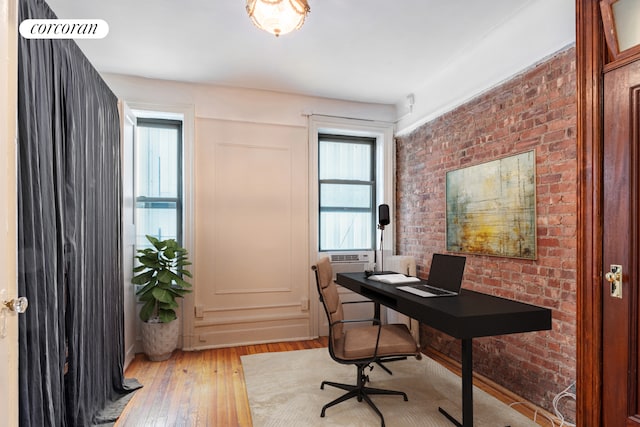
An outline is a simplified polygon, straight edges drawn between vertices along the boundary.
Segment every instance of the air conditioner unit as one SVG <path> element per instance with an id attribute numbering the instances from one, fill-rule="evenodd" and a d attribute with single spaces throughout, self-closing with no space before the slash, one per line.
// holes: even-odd
<path id="1" fill-rule="evenodd" d="M 370 252 L 359 252 L 357 253 L 335 253 L 329 254 L 332 263 L 365 263 L 370 262 Z"/>
<path id="2" fill-rule="evenodd" d="M 364 271 L 367 265 L 374 262 L 374 255 L 373 251 L 359 251 L 355 252 L 345 252 L 325 253 L 330 259 L 334 273 L 360 272 Z"/>

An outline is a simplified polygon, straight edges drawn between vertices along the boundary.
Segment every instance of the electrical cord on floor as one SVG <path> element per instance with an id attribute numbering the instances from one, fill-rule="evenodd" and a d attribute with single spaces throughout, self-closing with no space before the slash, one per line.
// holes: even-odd
<path id="1" fill-rule="evenodd" d="M 560 400 L 564 398 L 570 398 L 576 401 L 575 386 L 576 382 L 575 381 L 561 392 L 556 395 L 553 401 L 553 407 L 556 415 L 561 422 L 560 427 L 565 427 L 563 426 L 571 427 L 575 427 L 575 424 L 566 421 L 564 417 L 558 408 Z"/>
<path id="2" fill-rule="evenodd" d="M 575 380 L 571 385 L 556 395 L 553 400 L 553 406 L 555 414 L 557 418 L 561 423 L 558 427 L 575 427 L 576 425 L 567 421 L 560 411 L 559 408 L 559 402 L 564 398 L 571 398 L 575 401 L 576 400 L 575 387 Z M 543 413 L 539 413 L 551 423 L 551 427 L 557 427 L 553 419 Z M 537 422 L 538 410 L 536 409 L 534 412 L 533 422 Z M 511 407 L 518 404 L 522 404 L 526 405 L 526 402 L 514 402 L 509 405 Z"/>
<path id="3" fill-rule="evenodd" d="M 550 422 L 552 427 L 556 427 L 553 419 L 542 413 L 539 414 L 543 416 L 544 417 Z M 537 418 L 539 413 L 537 408 L 536 410 L 535 408 L 534 414 L 533 421 L 537 423 Z M 514 402 L 509 405 L 509 407 L 513 407 L 515 405 L 520 404 L 527 405 L 527 402 Z"/>

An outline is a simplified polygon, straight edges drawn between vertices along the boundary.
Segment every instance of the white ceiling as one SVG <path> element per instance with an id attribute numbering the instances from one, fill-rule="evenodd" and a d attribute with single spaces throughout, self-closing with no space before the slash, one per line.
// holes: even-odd
<path id="1" fill-rule="evenodd" d="M 372 103 L 396 104 L 400 116 L 409 94 L 415 94 L 416 107 L 422 105 L 422 116 L 457 101 L 444 99 L 451 94 L 458 98 L 480 92 L 574 41 L 574 0 L 309 0 L 311 11 L 304 26 L 296 32 L 277 38 L 254 27 L 246 14 L 244 0 L 46 0 L 59 18 L 81 18 L 104 19 L 109 25 L 108 37 L 98 40 L 77 40 L 80 47 L 99 71 L 162 79 L 266 90 Z M 421 102 L 437 93 L 439 102 Z M 459 95 L 454 88 L 463 87 Z"/>

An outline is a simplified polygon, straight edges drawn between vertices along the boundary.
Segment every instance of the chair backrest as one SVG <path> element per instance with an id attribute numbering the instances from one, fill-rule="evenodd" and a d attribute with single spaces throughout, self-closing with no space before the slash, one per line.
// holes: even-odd
<path id="1" fill-rule="evenodd" d="M 342 338 L 343 334 L 343 323 L 338 323 L 331 327 L 334 322 L 344 320 L 343 308 L 339 296 L 336 284 L 333 279 L 333 272 L 331 264 L 328 257 L 323 257 L 317 263 L 314 269 L 316 277 L 316 281 L 320 298 L 322 302 L 329 322 L 330 336 L 332 340 L 337 340 Z"/>

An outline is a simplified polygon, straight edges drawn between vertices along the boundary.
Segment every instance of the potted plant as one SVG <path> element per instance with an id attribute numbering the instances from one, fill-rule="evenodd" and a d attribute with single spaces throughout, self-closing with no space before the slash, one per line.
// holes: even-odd
<path id="1" fill-rule="evenodd" d="M 151 243 L 151 247 L 137 250 L 136 258 L 140 264 L 134 268 L 133 284 L 143 286 L 136 291 L 140 301 L 144 303 L 140 311 L 140 318 L 142 322 L 142 332 L 143 350 L 152 361 L 167 360 L 176 347 L 179 335 L 179 322 L 175 311 L 179 306 L 176 300 L 191 292 L 189 283 L 184 280 L 184 276 L 193 277 L 185 267 L 192 264 L 188 261 L 188 252 L 173 239 L 160 240 L 150 235 L 146 235 L 147 240 Z"/>

